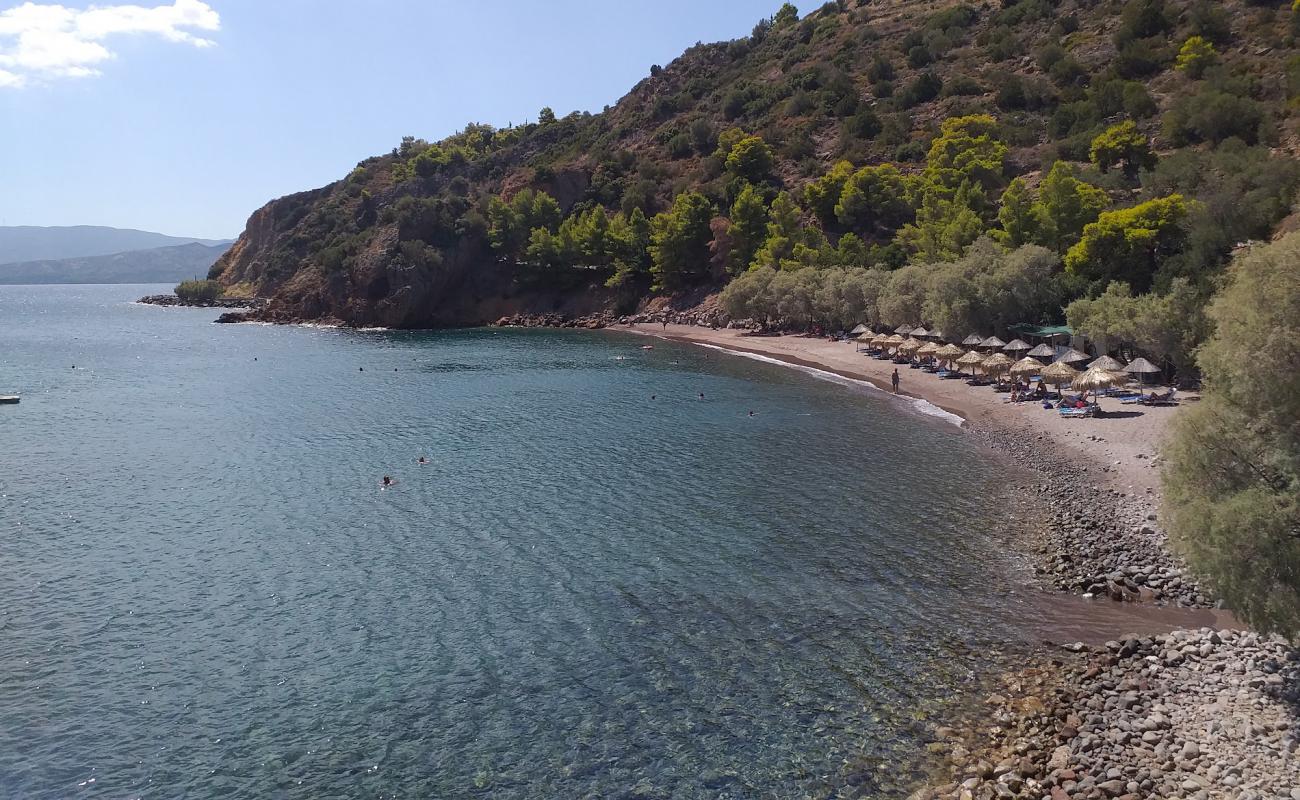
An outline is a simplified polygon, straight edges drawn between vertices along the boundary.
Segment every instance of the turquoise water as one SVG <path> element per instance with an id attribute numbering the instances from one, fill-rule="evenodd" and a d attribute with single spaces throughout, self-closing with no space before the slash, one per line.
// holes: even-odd
<path id="1" fill-rule="evenodd" d="M 1006 581 L 984 535 L 995 467 L 948 423 L 905 409 L 879 393 L 712 351 L 615 334 L 526 330 L 405 333 L 210 324 L 215 311 L 137 306 L 128 301 L 161 286 L 0 287 L 0 392 L 21 391 L 21 405 L 0 407 L 0 797 L 520 798 L 897 796 L 915 775 L 927 714 L 966 685 L 983 649 L 1007 637 L 1015 622 L 988 587 Z"/>

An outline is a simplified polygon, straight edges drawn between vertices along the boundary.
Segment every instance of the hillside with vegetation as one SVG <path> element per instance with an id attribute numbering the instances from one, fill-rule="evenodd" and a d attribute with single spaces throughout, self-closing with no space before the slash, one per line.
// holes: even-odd
<path id="1" fill-rule="evenodd" d="M 1209 326 L 1203 310 L 1235 248 L 1288 228 L 1300 174 L 1300 56 L 1295 56 L 1300 7 L 1274 0 L 1009 0 L 982 3 L 902 0 L 891 2 L 831 2 L 803 17 L 788 3 L 741 40 L 694 46 L 600 113 L 541 111 L 536 122 L 501 130 L 476 123 L 437 143 L 410 137 L 328 186 L 275 200 L 252 215 L 246 231 L 209 276 L 272 299 L 262 318 L 408 327 L 479 324 L 509 313 L 631 311 L 654 295 L 698 295 L 719 289 L 727 314 L 790 328 L 922 323 L 954 333 L 1000 332 L 1013 322 L 1062 323 L 1185 367 Z"/>

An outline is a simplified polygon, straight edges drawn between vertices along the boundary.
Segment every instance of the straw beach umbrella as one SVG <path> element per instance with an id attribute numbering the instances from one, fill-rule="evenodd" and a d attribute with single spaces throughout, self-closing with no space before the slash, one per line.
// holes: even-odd
<path id="1" fill-rule="evenodd" d="M 1035 359 L 1027 356 L 1011 365 L 1010 374 L 1015 377 L 1039 374 L 1043 369 L 1043 365 Z"/>
<path id="2" fill-rule="evenodd" d="M 923 327 L 918 327 L 909 332 L 909 335 L 915 338 L 922 339 L 926 338 L 930 333 Z"/>
<path id="3" fill-rule="evenodd" d="M 966 347 L 977 347 L 983 341 L 983 337 L 977 334 L 970 334 L 960 343 Z"/>
<path id="4" fill-rule="evenodd" d="M 935 357 L 942 362 L 951 363 L 965 354 L 965 351 L 957 345 L 949 344 L 938 349 L 935 354 Z"/>
<path id="5" fill-rule="evenodd" d="M 1135 359 L 1128 365 L 1124 368 L 1124 372 L 1137 375 L 1144 386 L 1149 375 L 1161 373 L 1161 369 L 1144 358 L 1140 357 Z"/>
<path id="6" fill-rule="evenodd" d="M 978 347 L 982 348 L 999 349 L 1005 346 L 1006 342 L 995 336 L 990 336 L 979 343 Z"/>
<path id="7" fill-rule="evenodd" d="M 900 334 L 893 334 L 887 338 L 883 344 L 888 349 L 897 348 L 898 346 L 903 344 L 905 340 Z"/>
<path id="8" fill-rule="evenodd" d="M 1026 356 L 1042 360 L 1049 360 L 1053 359 L 1055 355 L 1055 351 L 1053 347 L 1047 344 L 1040 344 L 1029 351 Z"/>
<path id="9" fill-rule="evenodd" d="M 899 352 L 910 354 L 914 353 L 924 345 L 923 341 L 913 338 L 909 338 L 898 347 Z"/>
<path id="10" fill-rule="evenodd" d="M 939 345 L 933 342 L 927 342 L 916 351 L 915 355 L 921 358 L 934 357 L 940 347 Z"/>
<path id="11" fill-rule="evenodd" d="M 1000 348 L 1005 352 L 1010 353 L 1013 357 L 1020 353 L 1030 350 L 1031 346 L 1022 340 L 1017 338 Z"/>
<path id="12" fill-rule="evenodd" d="M 1077 350 L 1072 349 L 1057 357 L 1056 361 L 1071 364 L 1083 361 L 1087 361 L 1090 356 Z"/>
<path id="13" fill-rule="evenodd" d="M 1089 369 L 1097 367 L 1112 372 L 1124 371 L 1124 364 L 1113 358 L 1107 355 L 1102 355 L 1089 365 Z"/>
<path id="14" fill-rule="evenodd" d="M 957 359 L 955 363 L 959 366 L 968 367 L 972 373 L 975 367 L 979 366 L 983 361 L 985 357 L 973 349 Z"/>
<path id="15" fill-rule="evenodd" d="M 1002 353 L 995 353 L 985 358 L 981 364 L 982 368 L 990 374 L 999 374 L 1008 370 L 1014 363 L 1009 357 Z"/>
<path id="16" fill-rule="evenodd" d="M 947 337 L 943 331 L 935 329 L 931 329 L 929 332 L 928 337 L 937 343 L 947 342 Z"/>
<path id="17" fill-rule="evenodd" d="M 1063 361 L 1057 361 L 1043 369 L 1040 375 L 1041 381 L 1058 387 L 1071 384 L 1081 373 Z"/>
<path id="18" fill-rule="evenodd" d="M 1118 373 L 1098 367 L 1092 367 L 1080 375 L 1071 383 L 1071 387 L 1077 391 L 1084 392 L 1094 392 L 1098 390 L 1120 385 L 1128 380 L 1128 376 L 1122 373 Z"/>
<path id="19" fill-rule="evenodd" d="M 860 336 L 870 332 L 870 329 L 864 324 L 859 324 L 850 331 L 850 336 Z"/>
<path id="20" fill-rule="evenodd" d="M 908 334 L 912 331 L 912 327 L 906 324 L 902 324 L 897 327 L 894 332 L 895 334 L 904 335 Z"/>

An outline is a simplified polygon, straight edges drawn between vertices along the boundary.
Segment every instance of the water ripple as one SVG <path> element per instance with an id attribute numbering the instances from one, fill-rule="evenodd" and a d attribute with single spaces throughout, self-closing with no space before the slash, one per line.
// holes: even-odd
<path id="1" fill-rule="evenodd" d="M 142 287 L 0 287 L 0 376 L 27 396 L 0 416 L 0 797 L 62 798 L 93 790 L 105 796 L 726 798 L 895 795 L 914 773 L 924 718 L 963 685 L 980 649 L 1000 643 L 1015 620 L 987 586 L 1000 579 L 981 525 L 996 474 L 965 439 L 860 387 L 832 385 L 784 368 L 668 343 L 642 352 L 639 340 L 557 331 L 392 332 L 209 325 L 209 311 L 146 315 L 128 302 Z"/>

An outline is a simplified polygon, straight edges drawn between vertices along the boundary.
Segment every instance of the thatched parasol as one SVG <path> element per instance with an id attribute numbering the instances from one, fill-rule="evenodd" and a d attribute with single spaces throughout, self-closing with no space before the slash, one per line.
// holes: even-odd
<path id="1" fill-rule="evenodd" d="M 904 343 L 904 337 L 898 334 L 894 334 L 887 337 L 883 343 L 884 346 L 889 347 L 896 347 Z"/>
<path id="2" fill-rule="evenodd" d="M 1025 356 L 1041 359 L 1052 359 L 1055 355 L 1055 349 L 1051 346 L 1047 344 L 1040 344 L 1029 351 Z"/>
<path id="3" fill-rule="evenodd" d="M 967 352 L 957 345 L 949 344 L 941 347 L 936 351 L 935 356 L 939 359 L 945 361 L 952 361 L 961 357 Z"/>
<path id="4" fill-rule="evenodd" d="M 1131 362 L 1124 369 L 1125 373 L 1137 375 L 1144 387 L 1149 376 L 1153 374 L 1160 374 L 1162 370 L 1144 358 L 1138 357 Z"/>
<path id="5" fill-rule="evenodd" d="M 920 348 L 925 344 L 922 341 L 914 338 L 909 338 L 898 347 L 899 352 L 912 353 Z"/>
<path id="6" fill-rule="evenodd" d="M 982 368 L 987 372 L 991 374 L 995 374 L 1003 372 L 1012 366 L 1014 362 L 1007 356 L 1002 353 L 994 353 L 986 358 L 981 364 Z"/>
<path id="7" fill-rule="evenodd" d="M 1005 352 L 1015 354 L 1030 350 L 1031 346 L 1022 340 L 1017 338 L 1008 343 L 1001 348 Z"/>
<path id="8" fill-rule="evenodd" d="M 1071 384 L 1075 378 L 1079 377 L 1081 373 L 1063 361 L 1058 361 L 1043 369 L 1040 375 L 1042 381 L 1051 385 L 1058 386 Z"/>
<path id="9" fill-rule="evenodd" d="M 1071 364 L 1090 359 L 1088 355 L 1077 350 L 1071 349 L 1057 358 L 1056 361 Z"/>
<path id="10" fill-rule="evenodd" d="M 973 371 L 975 367 L 979 366 L 983 361 L 985 356 L 972 349 L 954 362 L 959 366 L 968 367 Z"/>
<path id="11" fill-rule="evenodd" d="M 1129 379 L 1127 375 L 1110 371 L 1097 367 L 1091 367 L 1072 381 L 1071 386 L 1075 390 L 1084 392 L 1107 388 L 1123 384 Z"/>
<path id="12" fill-rule="evenodd" d="M 929 333 L 924 327 L 918 327 L 909 332 L 910 336 L 921 339 L 928 337 Z"/>
<path id="13" fill-rule="evenodd" d="M 947 341 L 947 337 L 943 331 L 935 329 L 931 329 L 928 334 L 929 338 L 938 343 L 941 343 Z"/>
<path id="14" fill-rule="evenodd" d="M 1140 357 L 1130 362 L 1122 371 L 1135 374 L 1150 374 L 1159 373 L 1164 371 L 1144 358 Z"/>
<path id="15" fill-rule="evenodd" d="M 859 324 L 850 331 L 850 336 L 860 336 L 871 331 L 865 324 Z"/>
<path id="16" fill-rule="evenodd" d="M 932 342 L 927 342 L 916 351 L 916 355 L 920 357 L 934 356 L 940 348 L 939 344 Z"/>
<path id="17" fill-rule="evenodd" d="M 895 334 L 904 335 L 911 333 L 912 328 L 911 326 L 904 324 L 897 326 L 894 332 Z"/>
<path id="18" fill-rule="evenodd" d="M 979 343 L 977 347 L 984 348 L 989 348 L 996 349 L 1004 347 L 1006 343 L 996 336 L 990 336 Z"/>
<path id="19" fill-rule="evenodd" d="M 1102 355 L 1089 365 L 1089 369 L 1096 367 L 1109 371 L 1116 372 L 1124 370 L 1124 364 L 1108 355 Z"/>
<path id="20" fill-rule="evenodd" d="M 1013 377 L 1017 377 L 1025 375 L 1035 375 L 1043 370 L 1043 365 L 1035 359 L 1029 357 L 1025 357 L 1011 366 L 1010 373 Z"/>
<path id="21" fill-rule="evenodd" d="M 960 343 L 964 346 L 969 347 L 977 347 L 983 341 L 983 337 L 977 334 L 970 334 Z"/>

